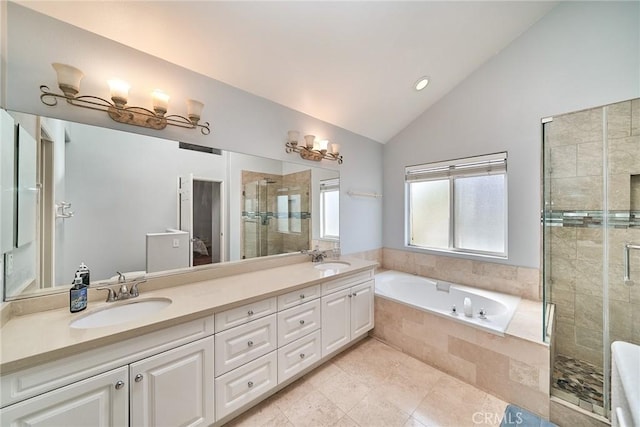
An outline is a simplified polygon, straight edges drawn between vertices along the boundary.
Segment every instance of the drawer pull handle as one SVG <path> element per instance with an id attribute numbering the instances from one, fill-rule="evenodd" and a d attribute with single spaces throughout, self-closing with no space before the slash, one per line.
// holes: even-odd
<path id="1" fill-rule="evenodd" d="M 250 310 L 246 313 L 250 316 L 252 316 L 254 314 L 253 310 Z"/>
<path id="2" fill-rule="evenodd" d="M 123 388 L 125 384 L 122 380 L 116 382 L 115 387 L 118 391 L 119 390 Z"/>
<path id="3" fill-rule="evenodd" d="M 252 347 L 254 345 L 253 341 L 248 341 L 248 344 L 247 342 L 248 347 Z"/>
<path id="4" fill-rule="evenodd" d="M 305 354 L 303 353 L 302 353 L 299 355 L 301 359 L 304 359 L 305 358 Z"/>
<path id="5" fill-rule="evenodd" d="M 300 298 L 303 299 L 305 298 L 305 294 L 300 294 Z"/>
<path id="6" fill-rule="evenodd" d="M 305 321 L 304 320 L 300 320 L 299 323 L 302 325 L 304 325 Z"/>
<path id="7" fill-rule="evenodd" d="M 141 382 L 143 379 L 143 375 L 141 374 L 137 374 L 135 377 L 135 382 Z"/>
<path id="8" fill-rule="evenodd" d="M 247 385 L 248 385 L 249 388 L 252 388 L 254 385 L 255 384 L 251 381 L 249 381 Z"/>

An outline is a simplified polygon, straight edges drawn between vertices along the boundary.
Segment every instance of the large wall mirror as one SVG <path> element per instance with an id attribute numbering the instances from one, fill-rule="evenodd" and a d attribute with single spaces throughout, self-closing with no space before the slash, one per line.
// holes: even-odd
<path id="1" fill-rule="evenodd" d="M 35 172 L 35 215 L 16 214 L 11 228 L 29 238 L 13 241 L 8 251 L 3 248 L 5 260 L 4 283 L 6 299 L 35 295 L 68 288 L 80 263 L 85 263 L 90 269 L 92 282 L 117 281 L 119 271 L 128 279 L 186 268 L 204 268 L 224 262 L 294 252 L 315 247 L 330 249 L 339 244 L 338 207 L 339 172 L 310 165 L 284 162 L 87 125 L 9 112 L 10 117 L 35 139 L 34 150 L 20 150 L 21 136 L 7 137 L 3 124 L 2 152 L 29 153 L 30 159 L 17 158 L 13 165 L 17 170 L 22 163 L 30 165 Z M 11 145 L 14 150 L 4 150 L 5 145 Z M 14 182 L 16 197 L 20 190 Z"/>

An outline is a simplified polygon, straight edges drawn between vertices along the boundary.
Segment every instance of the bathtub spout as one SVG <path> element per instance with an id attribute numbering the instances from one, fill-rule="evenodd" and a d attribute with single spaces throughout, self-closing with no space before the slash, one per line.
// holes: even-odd
<path id="1" fill-rule="evenodd" d="M 466 317 L 472 317 L 473 315 L 472 303 L 470 298 L 466 297 L 464 299 L 463 309 L 464 307 L 464 313 Z"/>
<path id="2" fill-rule="evenodd" d="M 439 291 L 441 291 L 449 293 L 450 289 L 450 284 L 437 281 L 436 284 L 436 289 Z"/>

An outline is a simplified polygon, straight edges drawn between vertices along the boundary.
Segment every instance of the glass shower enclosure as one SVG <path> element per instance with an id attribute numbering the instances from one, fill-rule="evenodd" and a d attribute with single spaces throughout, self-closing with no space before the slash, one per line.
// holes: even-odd
<path id="1" fill-rule="evenodd" d="M 299 251 L 309 249 L 311 236 L 310 192 L 311 178 L 311 170 L 280 175 L 249 171 L 242 171 L 242 188 L 241 255 L 242 259 Z"/>
<path id="2" fill-rule="evenodd" d="M 632 245 L 640 243 L 640 98 L 600 107 L 556 116 L 543 120 L 543 266 L 545 302 L 554 304 L 555 314 L 552 348 L 552 371 L 551 395 L 599 415 L 609 418 L 610 396 L 611 343 L 618 340 L 640 344 L 640 252 Z"/>

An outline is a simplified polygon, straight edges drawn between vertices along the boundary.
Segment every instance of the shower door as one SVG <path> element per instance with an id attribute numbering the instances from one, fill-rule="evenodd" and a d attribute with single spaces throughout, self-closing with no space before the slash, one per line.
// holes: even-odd
<path id="1" fill-rule="evenodd" d="M 640 100 L 636 99 L 591 109 L 557 116 L 543 121 L 543 186 L 544 190 L 543 241 L 544 298 L 555 305 L 555 331 L 552 348 L 552 395 L 603 417 L 609 417 L 610 396 L 611 342 L 619 340 L 640 344 L 640 250 L 629 250 L 630 280 L 625 281 L 625 247 L 630 244 L 640 244 Z"/>

